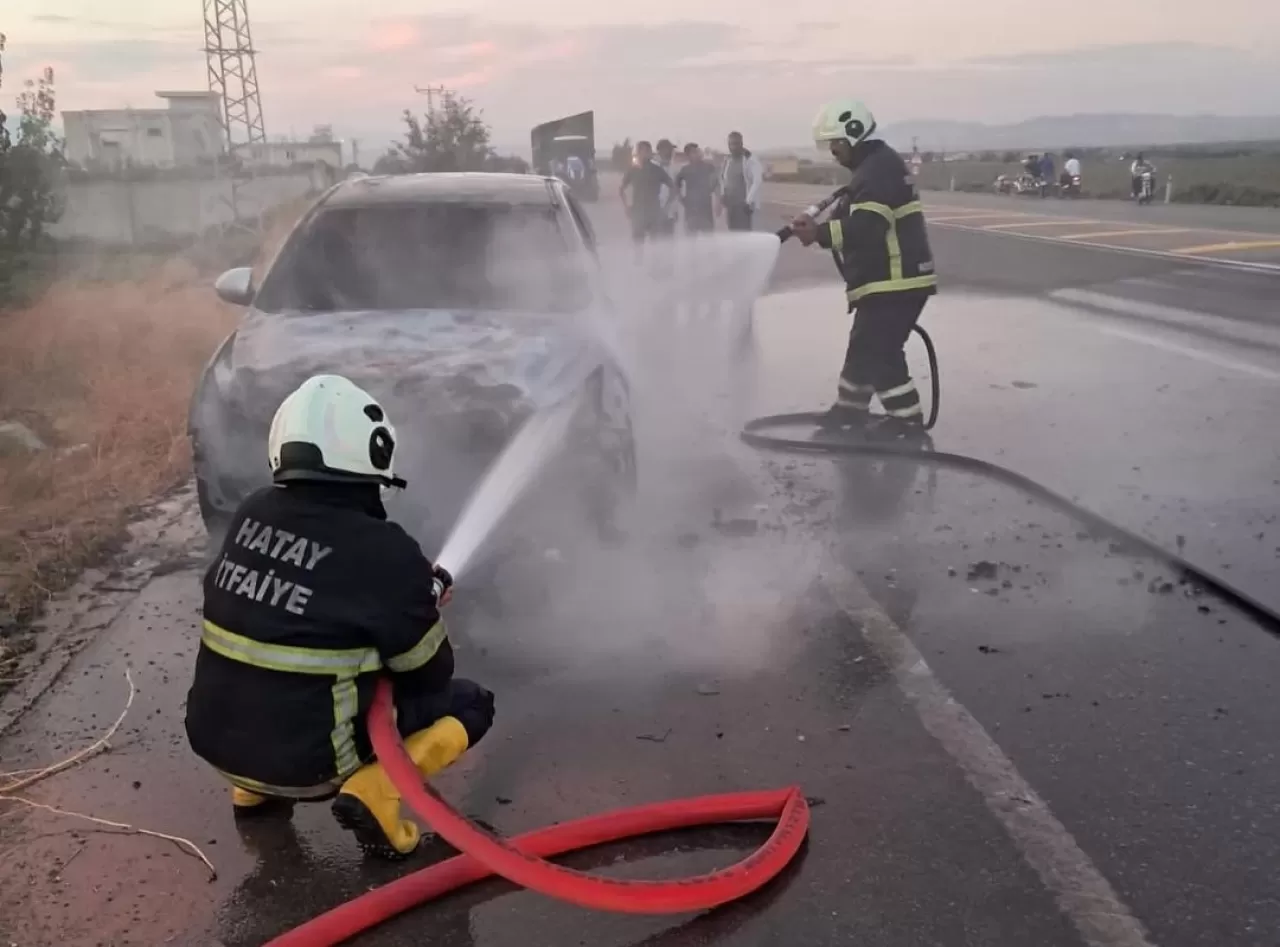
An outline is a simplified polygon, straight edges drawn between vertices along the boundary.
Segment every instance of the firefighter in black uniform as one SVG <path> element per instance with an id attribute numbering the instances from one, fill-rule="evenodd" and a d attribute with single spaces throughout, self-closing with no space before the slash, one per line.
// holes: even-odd
<path id="1" fill-rule="evenodd" d="M 393 683 L 398 727 L 408 752 L 425 777 L 444 769 L 483 737 L 494 720 L 494 695 L 473 682 L 454 678 L 454 655 L 439 610 L 450 598 L 452 577 L 426 559 L 415 540 L 386 517 L 381 490 L 406 484 L 394 475 L 395 429 L 376 400 L 344 377 L 323 374 L 309 379 L 282 403 L 271 424 L 268 454 L 275 484 L 250 495 L 236 512 L 218 555 L 204 577 L 203 632 L 187 706 L 186 729 L 192 749 L 230 782 L 236 816 L 291 810 L 295 801 L 333 799 L 333 814 L 367 853 L 392 857 L 408 855 L 421 841 L 418 826 L 400 816 L 400 796 L 373 755 L 365 723 L 379 675 L 388 675 Z"/>
<path id="2" fill-rule="evenodd" d="M 921 204 L 913 178 L 898 152 L 876 136 L 876 121 L 862 102 L 844 101 L 824 106 L 815 120 L 814 139 L 853 175 L 827 222 L 819 224 L 805 214 L 792 223 L 792 231 L 806 246 L 815 243 L 831 251 L 846 282 L 849 311 L 855 314 L 835 403 L 824 417 L 824 426 L 855 429 L 890 437 L 912 436 L 924 432 L 920 397 L 908 371 L 904 346 L 929 297 L 936 293 L 937 281 Z M 870 408 L 873 395 L 878 397 L 886 415 L 872 426 Z"/>

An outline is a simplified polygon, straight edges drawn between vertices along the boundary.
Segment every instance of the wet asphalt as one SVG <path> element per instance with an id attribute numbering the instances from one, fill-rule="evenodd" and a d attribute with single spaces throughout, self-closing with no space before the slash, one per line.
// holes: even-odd
<path id="1" fill-rule="evenodd" d="M 793 945 L 1275 945 L 1280 924 L 1275 863 L 1280 841 L 1280 768 L 1274 739 L 1280 642 L 1226 605 L 1179 581 L 1164 563 L 1128 552 L 1003 483 L 911 462 L 858 462 L 753 453 L 732 437 L 744 415 L 812 409 L 830 401 L 847 323 L 827 257 L 788 244 L 757 316 L 754 357 L 727 384 L 738 398 L 707 399 L 694 372 L 667 369 L 661 399 L 640 410 L 643 485 L 630 542 L 620 550 L 564 550 L 497 576 L 501 587 L 454 606 L 461 670 L 498 691 L 495 730 L 439 783 L 460 809 L 507 834 L 622 805 L 700 793 L 799 784 L 815 804 L 809 842 L 794 867 L 757 896 L 712 914 L 658 920 L 589 914 L 492 881 L 402 917 L 358 942 L 372 944 Z M 1272 579 L 1280 552 L 1275 499 L 1280 470 L 1271 422 L 1280 375 L 1272 277 L 939 227 L 933 241 L 947 289 L 925 312 L 942 359 L 944 401 L 934 446 L 1002 463 L 1119 520 L 1280 607 Z M 42 701 L 0 739 L 1 770 L 51 762 L 93 741 L 121 711 L 129 666 L 139 692 L 111 751 L 30 790 L 41 802 L 192 839 L 218 867 L 218 878 L 171 843 L 0 803 L 0 932 L 13 944 L 256 944 L 444 852 L 431 844 L 406 867 L 363 863 L 323 806 L 300 807 L 292 822 L 236 827 L 224 787 L 187 751 L 180 721 L 198 630 L 199 548 L 169 563 L 71 664 Z M 1059 852 L 1074 844 L 1146 931 L 1145 939 L 1085 940 L 1077 890 L 1042 876 L 1000 814 L 1010 804 L 970 780 L 953 744 L 936 739 L 861 626 L 870 612 L 887 615 L 1062 825 L 1046 843 Z M 725 864 L 761 842 L 767 829 L 742 827 L 676 834 L 573 858 L 571 865 L 626 877 L 672 877 Z M 608 203 L 592 209 L 608 235 Z"/>

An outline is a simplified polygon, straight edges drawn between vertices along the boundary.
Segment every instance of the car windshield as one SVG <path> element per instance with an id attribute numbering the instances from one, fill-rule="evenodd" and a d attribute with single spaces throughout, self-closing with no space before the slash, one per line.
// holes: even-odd
<path id="1" fill-rule="evenodd" d="M 394 205 L 334 208 L 320 212 L 292 237 L 267 277 L 255 303 L 258 310 L 318 312 L 409 309 L 520 310 L 544 313 L 580 312 L 590 299 L 585 248 L 571 246 L 555 209 L 549 205 L 422 203 Z"/>

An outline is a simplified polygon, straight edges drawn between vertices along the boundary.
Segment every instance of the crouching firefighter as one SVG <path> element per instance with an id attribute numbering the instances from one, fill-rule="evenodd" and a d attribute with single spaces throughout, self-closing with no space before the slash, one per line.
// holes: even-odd
<path id="1" fill-rule="evenodd" d="M 898 152 L 876 135 L 876 121 L 864 104 L 849 99 L 824 106 L 815 118 L 814 141 L 853 173 L 851 180 L 827 221 L 819 225 L 805 214 L 793 222 L 792 230 L 805 246 L 815 243 L 830 250 L 847 285 L 848 305 L 854 319 L 834 405 L 823 417 L 823 427 L 850 428 L 878 436 L 901 437 L 923 433 L 923 417 L 919 393 L 909 374 L 904 346 L 928 299 L 938 288 L 922 207 L 912 175 Z M 870 409 L 873 396 L 879 399 L 886 416 L 872 424 Z"/>
<path id="2" fill-rule="evenodd" d="M 473 682 L 454 678 L 454 655 L 439 611 L 451 598 L 452 577 L 426 559 L 415 540 L 386 517 L 381 491 L 406 484 L 394 474 L 395 432 L 378 401 L 344 377 L 322 374 L 306 381 L 280 405 L 269 431 L 269 458 L 274 484 L 249 496 L 236 511 L 218 555 L 204 577 L 203 632 L 187 706 L 186 729 L 191 748 L 229 782 L 236 816 L 292 811 L 294 802 L 332 800 L 332 813 L 367 853 L 391 858 L 412 853 L 421 839 L 417 825 L 401 817 L 399 794 L 373 755 L 366 724 L 378 677 L 387 675 L 393 683 L 397 725 L 408 752 L 425 778 L 441 771 L 483 738 L 494 720 L 494 695 Z"/>

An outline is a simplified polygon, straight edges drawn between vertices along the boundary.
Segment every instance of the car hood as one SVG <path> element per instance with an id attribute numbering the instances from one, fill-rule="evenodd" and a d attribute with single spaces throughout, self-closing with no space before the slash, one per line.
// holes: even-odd
<path id="1" fill-rule="evenodd" d="M 478 403 L 518 403 L 530 410 L 553 402 L 576 389 L 586 375 L 605 360 L 605 349 L 587 330 L 587 321 L 574 316 L 502 311 L 411 310 L 328 313 L 269 314 L 251 311 L 238 329 L 229 365 L 242 398 L 252 400 L 251 413 L 271 415 L 285 395 L 310 375 L 333 372 L 350 378 L 390 404 L 410 397 L 417 407 L 438 415 L 468 408 Z"/>

